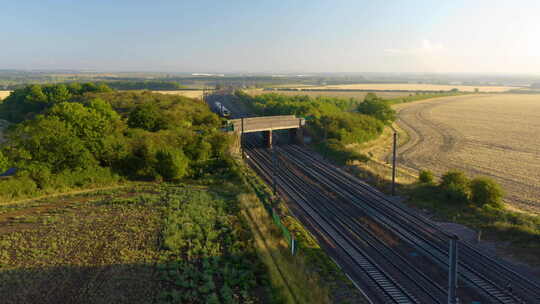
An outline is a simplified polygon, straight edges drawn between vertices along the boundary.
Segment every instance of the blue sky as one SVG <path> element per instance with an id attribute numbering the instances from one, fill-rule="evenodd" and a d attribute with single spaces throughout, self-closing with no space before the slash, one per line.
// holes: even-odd
<path id="1" fill-rule="evenodd" d="M 451 72 L 540 73 L 540 1 L 396 1 L 392 0 L 354 1 L 327 0 L 285 1 L 205 1 L 137 1 L 109 0 L 67 1 L 1 0 L 0 13 L 0 68 L 33 69 L 88 69 L 108 71 L 232 72 Z"/>

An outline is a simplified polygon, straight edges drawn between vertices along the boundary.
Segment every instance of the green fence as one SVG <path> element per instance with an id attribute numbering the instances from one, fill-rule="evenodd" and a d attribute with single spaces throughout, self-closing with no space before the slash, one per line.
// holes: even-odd
<path id="1" fill-rule="evenodd" d="M 292 255 L 296 254 L 297 248 L 297 242 L 294 236 L 282 222 L 279 215 L 276 211 L 267 200 L 269 199 L 266 194 L 255 186 L 253 182 L 250 178 L 246 176 L 246 180 L 251 187 L 255 192 L 255 193 L 264 206 L 270 217 L 271 216 L 274 222 L 279 229 L 289 245 L 290 250 Z"/>

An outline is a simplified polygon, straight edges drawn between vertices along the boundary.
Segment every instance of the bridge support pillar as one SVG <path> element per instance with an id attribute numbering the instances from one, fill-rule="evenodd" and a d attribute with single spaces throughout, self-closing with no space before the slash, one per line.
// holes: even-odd
<path id="1" fill-rule="evenodd" d="M 303 137 L 303 132 L 302 128 L 293 128 L 295 129 L 290 129 L 288 130 L 289 136 L 289 142 L 292 143 L 302 145 L 304 144 Z"/>
<path id="2" fill-rule="evenodd" d="M 263 141 L 266 147 L 271 148 L 272 148 L 272 130 L 267 130 L 269 131 L 263 131 Z"/>

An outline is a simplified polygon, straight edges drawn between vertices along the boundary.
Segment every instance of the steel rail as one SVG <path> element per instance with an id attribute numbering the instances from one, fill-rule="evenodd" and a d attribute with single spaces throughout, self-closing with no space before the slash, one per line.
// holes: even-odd
<path id="1" fill-rule="evenodd" d="M 465 257 L 465 259 L 461 259 L 461 263 L 466 263 L 473 262 L 472 266 L 484 273 L 485 275 L 496 274 L 494 280 L 499 282 L 499 284 L 505 284 L 511 281 L 515 293 L 533 303 L 540 303 L 540 284 L 519 274 L 504 262 L 481 252 L 472 245 L 466 242 L 460 241 L 460 255 Z M 345 177 L 351 182 L 363 189 L 362 194 L 378 200 L 393 209 L 395 215 L 401 217 L 408 217 L 407 220 L 410 224 L 415 225 L 420 229 L 426 231 L 424 225 L 431 227 L 438 233 L 431 235 L 446 243 L 448 234 L 444 232 L 441 228 L 429 220 L 414 213 L 409 209 L 393 202 L 389 200 L 381 193 L 360 181 L 354 177 L 330 164 L 324 162 L 310 154 L 306 150 L 299 147 L 291 146 L 291 149 L 303 154 L 307 158 L 317 163 L 325 165 L 340 176 Z M 359 191 L 357 187 L 354 188 Z"/>
<path id="2" fill-rule="evenodd" d="M 318 169 L 317 171 L 306 164 L 305 160 L 293 155 L 285 148 L 283 151 L 296 165 L 312 178 L 319 181 L 324 185 L 342 197 L 355 203 L 373 217 L 373 219 L 382 224 L 396 233 L 416 247 L 422 250 L 435 261 L 443 266 L 447 265 L 447 247 L 439 242 L 431 242 L 429 234 L 423 235 L 426 231 L 418 231 L 411 225 L 415 221 L 406 221 L 402 219 L 400 214 L 394 214 L 391 219 L 380 211 L 381 205 L 379 199 L 376 205 L 372 200 L 366 199 L 362 192 L 358 197 L 353 194 L 358 191 L 339 175 L 332 172 L 318 162 L 313 162 L 312 165 Z M 523 301 L 520 298 L 513 294 L 508 293 L 504 288 L 500 288 L 498 285 L 481 273 L 467 264 L 460 263 L 462 279 L 483 291 L 487 295 L 501 303 L 519 303 Z M 338 184 L 330 179 L 334 179 L 341 183 Z M 409 230 L 414 231 L 414 235 L 408 232 Z"/>
<path id="3" fill-rule="evenodd" d="M 336 222 L 328 219 L 326 215 L 321 214 L 309 205 L 307 197 L 313 198 L 311 194 L 300 187 L 289 186 L 295 183 L 288 174 L 288 182 L 282 183 L 280 189 L 286 193 L 286 195 L 292 197 L 305 212 L 317 222 L 330 237 L 335 240 L 344 251 L 362 270 L 384 293 L 385 297 L 393 303 L 420 303 L 415 297 L 411 295 L 398 283 L 371 257 L 362 249 L 356 245 L 354 241 L 342 231 Z M 251 161 L 256 162 L 263 171 L 269 172 L 271 169 L 269 165 L 263 164 L 257 156 L 255 150 L 248 150 Z"/>

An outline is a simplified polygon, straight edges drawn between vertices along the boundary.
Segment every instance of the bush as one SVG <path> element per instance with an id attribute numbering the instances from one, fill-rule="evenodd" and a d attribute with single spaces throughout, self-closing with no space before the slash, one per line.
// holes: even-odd
<path id="1" fill-rule="evenodd" d="M 369 115 L 374 117 L 386 124 L 391 124 L 396 118 L 396 112 L 391 107 L 389 103 L 383 100 L 377 99 L 371 99 L 366 96 L 366 99 L 358 106 L 357 111 L 363 114 Z"/>
<path id="2" fill-rule="evenodd" d="M 10 168 L 9 163 L 9 161 L 7 157 L 0 151 L 0 174 L 5 172 L 6 171 Z"/>
<path id="3" fill-rule="evenodd" d="M 419 174 L 419 178 L 418 179 L 420 183 L 431 184 L 434 182 L 434 177 L 433 172 L 432 172 L 428 170 L 421 170 Z"/>
<path id="4" fill-rule="evenodd" d="M 156 171 L 164 178 L 168 180 L 176 180 L 181 178 L 186 175 L 187 170 L 188 166 L 188 159 L 181 150 L 166 149 L 168 150 L 161 150 L 156 153 L 156 158 L 157 162 L 156 167 Z"/>
<path id="5" fill-rule="evenodd" d="M 449 171 L 442 176 L 441 181 L 439 185 L 445 192 L 447 199 L 453 202 L 467 202 L 469 195 L 469 180 L 463 172 L 459 171 Z"/>
<path id="6" fill-rule="evenodd" d="M 503 191 L 500 185 L 493 180 L 489 178 L 485 177 L 477 177 L 470 182 L 471 200 L 475 203 L 482 206 L 485 205 L 491 205 L 497 207 L 502 207 L 502 203 Z"/>

